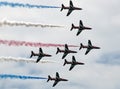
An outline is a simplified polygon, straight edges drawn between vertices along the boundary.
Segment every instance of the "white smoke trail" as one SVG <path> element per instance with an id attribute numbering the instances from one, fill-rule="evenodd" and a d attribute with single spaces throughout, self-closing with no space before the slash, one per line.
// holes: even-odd
<path id="1" fill-rule="evenodd" d="M 19 26 L 32 27 L 39 27 L 43 28 L 50 27 L 58 27 L 59 28 L 64 26 L 51 25 L 45 25 L 37 23 L 39 24 L 36 23 L 24 22 L 17 22 L 7 21 L 5 20 L 0 22 L 0 26 L 12 26 L 10 27 L 15 26 Z"/>
<path id="2" fill-rule="evenodd" d="M 19 62 L 32 63 L 36 63 L 36 59 L 30 59 L 24 58 L 20 58 L 8 57 L 0 57 L 0 62 Z M 55 61 L 47 60 L 41 60 L 41 61 L 37 63 L 55 63 Z"/>

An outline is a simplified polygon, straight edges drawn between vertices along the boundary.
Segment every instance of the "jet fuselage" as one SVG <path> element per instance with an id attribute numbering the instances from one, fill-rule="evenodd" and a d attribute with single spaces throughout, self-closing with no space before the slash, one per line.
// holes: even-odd
<path id="1" fill-rule="evenodd" d="M 93 28 L 82 26 L 80 27 L 79 28 L 79 29 L 86 30 L 91 30 Z"/>
<path id="2" fill-rule="evenodd" d="M 44 56 L 42 57 L 46 56 L 48 57 L 52 56 L 52 55 L 40 53 L 34 53 L 33 56 Z"/>
<path id="3" fill-rule="evenodd" d="M 72 31 L 73 29 L 84 30 L 91 30 L 93 28 L 82 26 L 75 26 L 73 23 L 72 26 L 70 30 Z"/>
<path id="4" fill-rule="evenodd" d="M 57 81 L 55 80 L 60 81 L 69 81 L 67 79 L 59 78 L 50 78 L 51 81 Z"/>
<path id="5" fill-rule="evenodd" d="M 84 46 L 83 44 L 82 48 L 86 48 L 95 49 L 100 49 L 100 47 L 94 46 Z"/>
<path id="6" fill-rule="evenodd" d="M 84 65 L 84 63 L 80 62 L 71 62 L 67 61 L 66 64 L 70 64 L 77 65 Z"/>
<path id="7" fill-rule="evenodd" d="M 76 29 L 85 30 L 91 30 L 93 28 L 82 26 L 74 26 L 74 24 L 72 28 Z"/>
<path id="8" fill-rule="evenodd" d="M 82 10 L 82 8 L 74 7 L 68 7 L 64 6 L 63 9 L 67 9 L 74 10 Z"/>
<path id="9" fill-rule="evenodd" d="M 59 52 L 63 52 L 70 53 L 77 53 L 77 51 L 67 50 L 59 50 Z"/>

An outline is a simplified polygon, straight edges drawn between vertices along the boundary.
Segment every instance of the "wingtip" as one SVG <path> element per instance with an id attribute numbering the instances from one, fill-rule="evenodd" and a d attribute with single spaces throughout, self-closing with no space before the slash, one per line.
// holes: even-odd
<path id="1" fill-rule="evenodd" d="M 70 72 L 72 69 L 69 69 Z"/>
<path id="2" fill-rule="evenodd" d="M 66 58 L 64 57 L 66 56 L 62 56 L 62 59 Z"/>
<path id="3" fill-rule="evenodd" d="M 65 15 L 68 16 L 69 16 L 69 14 Z"/>
<path id="4" fill-rule="evenodd" d="M 41 60 L 37 60 L 36 63 L 37 63 Z"/>
<path id="5" fill-rule="evenodd" d="M 92 41 L 90 39 L 87 41 Z"/>
<path id="6" fill-rule="evenodd" d="M 80 33 L 79 32 L 75 35 L 78 36 Z"/>
<path id="7" fill-rule="evenodd" d="M 86 56 L 88 53 L 85 53 Z"/>
<path id="8" fill-rule="evenodd" d="M 51 86 L 54 87 L 55 87 L 55 85 Z"/>
<path id="9" fill-rule="evenodd" d="M 38 63 L 38 61 L 35 62 Z"/>

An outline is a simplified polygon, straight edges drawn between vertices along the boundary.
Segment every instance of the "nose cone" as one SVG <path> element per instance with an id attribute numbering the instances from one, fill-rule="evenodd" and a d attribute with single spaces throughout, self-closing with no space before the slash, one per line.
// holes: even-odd
<path id="1" fill-rule="evenodd" d="M 86 63 L 78 62 L 76 63 L 79 65 L 84 65 Z"/>
<path id="2" fill-rule="evenodd" d="M 85 27 L 86 30 L 91 30 L 93 28 L 89 27 Z"/>
<path id="3" fill-rule="evenodd" d="M 74 51 L 74 53 L 77 53 L 77 51 Z"/>
<path id="4" fill-rule="evenodd" d="M 81 7 L 80 10 L 83 10 Z"/>
<path id="5" fill-rule="evenodd" d="M 97 49 L 100 49 L 100 47 L 97 47 Z"/>
<path id="6" fill-rule="evenodd" d="M 68 81 L 66 78 L 65 81 Z"/>
<path id="7" fill-rule="evenodd" d="M 88 28 L 91 30 L 93 28 Z"/>
<path id="8" fill-rule="evenodd" d="M 85 65 L 85 63 L 80 62 L 77 64 L 81 65 Z"/>
<path id="9" fill-rule="evenodd" d="M 47 54 L 48 57 L 51 57 L 52 55 Z"/>
<path id="10" fill-rule="evenodd" d="M 48 55 L 51 57 L 53 55 Z"/>
<path id="11" fill-rule="evenodd" d="M 61 78 L 61 81 L 68 81 L 68 79 L 65 79 Z"/>

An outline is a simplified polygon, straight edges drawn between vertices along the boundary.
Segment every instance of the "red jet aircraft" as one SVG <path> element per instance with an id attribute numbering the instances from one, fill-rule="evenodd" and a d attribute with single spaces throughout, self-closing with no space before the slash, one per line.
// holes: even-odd
<path id="1" fill-rule="evenodd" d="M 32 50 L 31 53 L 30 59 L 32 56 L 38 56 L 36 63 L 38 63 L 40 61 L 42 57 L 51 57 L 52 55 L 47 54 L 43 53 L 42 48 L 39 48 L 39 53 L 34 53 Z"/>
<path id="2" fill-rule="evenodd" d="M 83 48 L 87 48 L 85 55 L 86 55 L 93 49 L 100 49 L 100 47 L 94 46 L 92 44 L 90 40 L 88 40 L 88 46 L 86 46 L 81 43 L 80 46 L 79 50 Z"/>
<path id="3" fill-rule="evenodd" d="M 77 51 L 75 51 L 69 50 L 68 46 L 69 45 L 65 44 L 65 50 L 60 50 L 58 47 L 57 50 L 56 54 L 58 54 L 60 51 L 60 53 L 63 52 L 64 53 L 62 57 L 63 60 L 69 53 L 77 53 Z"/>
<path id="4" fill-rule="evenodd" d="M 67 17 L 68 16 L 69 16 L 73 10 L 82 10 L 82 8 L 74 7 L 72 1 L 70 0 L 70 4 L 69 7 L 67 7 L 62 4 L 61 11 L 64 9 L 68 9 Z"/>
<path id="5" fill-rule="evenodd" d="M 58 82 L 63 81 L 69 81 L 66 79 L 60 78 L 59 74 L 60 73 L 56 72 L 56 78 L 52 78 L 49 74 L 48 77 L 47 83 L 49 80 L 53 81 L 51 80 L 55 81 L 53 85 L 53 88 Z"/>
<path id="6" fill-rule="evenodd" d="M 63 66 L 65 66 L 67 64 L 71 64 L 71 66 L 69 70 L 69 71 L 73 69 L 76 65 L 83 65 L 85 64 L 81 62 L 77 62 L 74 56 L 72 56 L 72 61 L 70 62 L 65 59 Z"/>
<path id="7" fill-rule="evenodd" d="M 84 30 L 91 30 L 92 28 L 84 26 L 82 20 L 80 20 L 79 25 L 80 26 L 74 26 L 74 24 L 72 24 L 72 26 L 70 30 L 72 31 L 74 29 L 78 29 L 78 31 L 76 35 L 77 36 Z"/>

